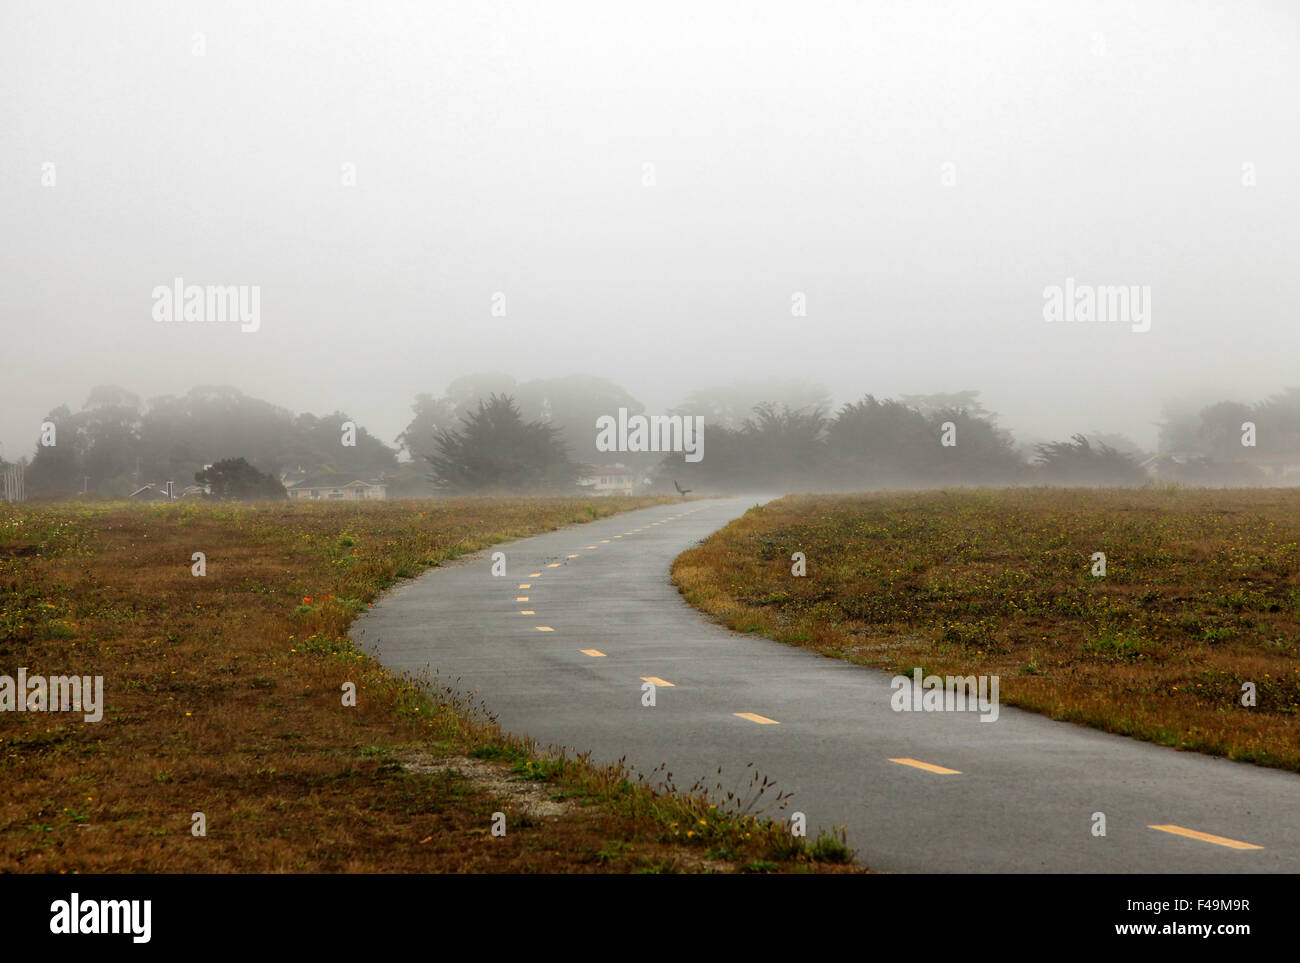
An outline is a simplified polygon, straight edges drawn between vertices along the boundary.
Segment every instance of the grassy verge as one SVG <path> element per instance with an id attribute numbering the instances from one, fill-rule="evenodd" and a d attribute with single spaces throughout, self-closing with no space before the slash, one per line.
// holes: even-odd
<path id="1" fill-rule="evenodd" d="M 396 678 L 352 646 L 347 630 L 354 617 L 395 581 L 490 544 L 665 501 L 665 499 L 530 499 L 235 506 L 0 506 L 0 675 L 103 675 L 105 707 L 98 723 L 69 712 L 0 712 L 0 871 L 53 872 L 413 872 L 438 871 L 511 872 L 840 869 L 847 852 L 830 841 L 796 841 L 756 805 L 701 793 L 654 794 L 617 768 L 540 754 L 528 743 L 504 737 L 488 717 L 446 692 L 431 699 L 409 680 Z M 342 682 L 356 683 L 356 707 L 343 706 Z M 494 812 L 504 814 L 506 835 L 493 836 Z M 206 575 L 193 575 L 197 551 L 205 554 Z M 195 835 L 196 813 L 202 813 L 207 835 Z"/>
<path id="2" fill-rule="evenodd" d="M 1300 490 L 1149 490 L 974 490 L 789 497 L 754 510 L 675 560 L 674 578 L 688 601 L 733 627 L 894 673 L 1000 675 L 1002 703 L 1153 742 L 1300 772 Z M 791 575 L 796 551 L 806 555 L 806 577 Z M 1093 575 L 1094 553 L 1105 553 L 1106 575 Z M 1256 705 L 1242 705 L 1246 683 L 1254 685 Z"/>

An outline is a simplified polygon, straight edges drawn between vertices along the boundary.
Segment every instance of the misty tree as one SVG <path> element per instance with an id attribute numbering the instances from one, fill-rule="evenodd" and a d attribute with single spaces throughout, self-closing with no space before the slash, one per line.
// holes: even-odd
<path id="1" fill-rule="evenodd" d="M 1293 387 L 1258 404 L 1255 408 L 1253 420 L 1257 422 L 1258 432 L 1257 444 L 1261 453 L 1300 463 L 1300 388 Z"/>
<path id="2" fill-rule="evenodd" d="M 978 399 L 979 391 L 974 389 L 957 392 L 922 394 L 906 394 L 899 396 L 902 403 L 917 410 L 927 417 L 931 417 L 940 412 L 960 411 L 977 418 L 991 420 L 994 414 L 986 410 Z"/>
<path id="3" fill-rule="evenodd" d="M 524 416 L 548 423 L 555 428 L 573 456 L 580 461 L 604 462 L 611 456 L 596 449 L 596 419 L 602 416 L 616 416 L 619 408 L 626 408 L 631 415 L 644 413 L 644 405 L 618 384 L 608 379 L 587 375 L 572 375 L 558 378 L 538 379 L 521 383 L 514 397 Z M 641 453 L 619 453 L 614 459 L 630 465 L 651 465 L 657 458 Z"/>
<path id="4" fill-rule="evenodd" d="M 97 489 L 108 494 L 131 488 L 141 448 L 141 410 L 139 397 L 117 386 L 97 386 L 90 393 L 76 421 L 81 471 L 93 481 Z"/>
<path id="5" fill-rule="evenodd" d="M 213 498 L 249 501 L 286 499 L 287 494 L 282 484 L 274 476 L 260 471 L 241 457 L 222 460 L 201 471 L 195 473 L 194 478 L 198 484 L 209 486 Z"/>
<path id="6" fill-rule="evenodd" d="M 924 479 L 927 483 L 948 484 L 1007 484 L 1019 480 L 1025 467 L 1015 451 L 1014 442 L 1010 434 L 997 427 L 991 415 L 977 415 L 967 408 L 948 409 L 938 408 L 928 417 L 930 439 L 940 438 L 946 424 L 951 424 L 955 431 L 956 444 L 950 447 L 940 447 L 935 472 Z"/>
<path id="7" fill-rule="evenodd" d="M 1165 419 L 1160 426 L 1160 449 L 1164 456 L 1157 463 L 1157 475 L 1163 479 L 1192 485 L 1256 485 L 1280 479 L 1288 468 L 1300 462 L 1300 388 L 1290 388 L 1255 405 L 1232 401 L 1222 401 L 1198 408 L 1186 401 L 1163 407 Z M 1243 445 L 1243 423 L 1255 424 L 1254 446 Z"/>
<path id="8" fill-rule="evenodd" d="M 810 478 L 821 468 L 826 456 L 825 432 L 829 421 L 826 409 L 820 406 L 792 409 L 784 404 L 779 407 L 771 402 L 755 405 L 752 416 L 744 420 L 740 433 L 750 450 L 761 454 L 766 470 L 761 473 L 771 480 Z"/>
<path id="9" fill-rule="evenodd" d="M 44 420 L 55 426 L 55 446 L 40 445 L 38 438 L 30 465 L 26 472 L 26 483 L 29 491 L 36 493 L 81 490 L 83 479 L 81 454 L 85 443 L 77 436 L 78 420 L 66 405 L 61 405 L 48 413 Z"/>
<path id="10" fill-rule="evenodd" d="M 510 396 L 520 410 L 522 419 L 545 422 L 555 428 L 573 456 L 580 461 L 604 462 L 608 454 L 596 449 L 596 420 L 602 416 L 615 416 L 620 408 L 626 408 L 630 414 L 644 413 L 644 406 L 619 385 L 608 379 L 582 374 L 557 378 L 537 379 L 521 383 L 503 373 L 487 372 L 457 378 L 449 385 L 445 396 L 438 399 L 428 393 L 417 395 L 413 409 L 414 417 L 397 439 L 415 459 L 427 459 L 439 431 L 452 428 L 494 394 Z M 642 453 L 620 453 L 616 459 L 630 465 L 648 467 L 655 459 Z"/>
<path id="11" fill-rule="evenodd" d="M 704 434 L 705 442 L 705 457 L 699 462 L 686 462 L 682 453 L 655 454 L 659 460 L 651 472 L 652 481 L 663 490 L 670 490 L 674 480 L 699 492 L 718 487 L 734 491 L 761 487 L 757 472 L 764 471 L 762 453 L 755 451 L 749 439 L 741 430 L 709 425 L 706 417 Z"/>
<path id="12" fill-rule="evenodd" d="M 1251 406 L 1237 402 L 1225 401 L 1207 407 L 1201 411 L 1196 447 L 1198 452 L 1217 460 L 1230 461 L 1241 459 L 1245 453 L 1241 444 L 1243 423 L 1256 420 L 1255 411 Z"/>
<path id="13" fill-rule="evenodd" d="M 1149 457 L 1151 453 L 1143 448 L 1129 437 L 1121 433 L 1111 433 L 1094 430 L 1086 434 L 1091 442 L 1104 444 L 1139 461 L 1143 460 Z"/>
<path id="14" fill-rule="evenodd" d="M 679 452 L 662 455 L 654 473 L 660 485 L 666 486 L 672 481 L 681 480 L 683 484 L 744 490 L 783 488 L 815 488 L 827 456 L 825 435 L 828 419 L 826 410 L 820 406 L 795 409 L 768 401 L 754 405 L 751 415 L 743 420 L 738 428 L 710 425 L 705 414 L 705 456 L 701 462 L 687 463 Z"/>
<path id="15" fill-rule="evenodd" d="M 141 423 L 138 397 L 115 386 L 98 386 L 92 390 L 81 410 L 74 413 L 65 404 L 48 413 L 45 420 L 55 424 L 57 444 L 50 446 L 37 443 L 27 480 L 31 492 L 80 491 L 88 478 L 91 490 L 111 494 L 129 491 L 140 448 Z"/>
<path id="16" fill-rule="evenodd" d="M 477 372 L 454 379 L 448 386 L 446 395 L 456 408 L 458 418 L 475 410 L 479 402 L 489 400 L 494 394 L 513 397 L 517 388 L 517 380 L 512 376 L 502 372 Z"/>
<path id="17" fill-rule="evenodd" d="M 828 443 L 834 459 L 834 473 L 837 480 L 851 487 L 875 487 L 906 484 L 934 473 L 937 469 L 939 453 L 929 421 L 915 407 L 890 399 L 878 400 L 868 393 L 861 401 L 844 404 L 828 428 Z"/>
<path id="18" fill-rule="evenodd" d="M 393 471 L 397 468 L 396 452 L 381 442 L 344 412 L 337 411 L 322 417 L 303 412 L 294 418 L 291 432 L 275 456 L 275 463 L 286 468 L 302 467 L 308 473 L 345 473 L 360 478 Z M 346 433 L 349 444 L 345 444 L 344 425 L 350 422 L 354 430 Z"/>
<path id="19" fill-rule="evenodd" d="M 769 402 L 758 404 L 738 428 L 714 427 L 707 431 L 706 458 L 699 464 L 682 465 L 679 458 L 665 457 L 657 473 L 660 478 L 680 477 L 693 484 L 738 487 L 798 487 L 804 490 L 946 484 L 992 484 L 1019 481 L 1026 467 L 1013 448 L 1011 437 L 977 406 L 956 408 L 937 407 L 938 400 L 969 400 L 970 393 L 929 396 L 936 403 L 925 412 L 898 401 L 865 396 L 861 401 L 845 404 L 832 419 L 821 405 L 797 409 Z M 940 446 L 941 428 L 948 421 L 956 427 L 958 443 L 954 448 Z"/>
<path id="20" fill-rule="evenodd" d="M 1200 426 L 1199 410 L 1195 404 L 1187 401 L 1165 402 L 1162 408 L 1162 419 L 1158 424 L 1158 446 L 1161 453 L 1182 454 L 1192 453 L 1198 450 L 1198 434 Z"/>
<path id="21" fill-rule="evenodd" d="M 458 419 L 456 404 L 449 398 L 436 398 L 430 393 L 419 393 L 412 406 L 414 416 L 402 433 L 395 439 L 408 453 L 413 460 L 425 460 L 435 451 L 434 442 L 439 432 L 454 427 Z"/>
<path id="22" fill-rule="evenodd" d="M 525 422 L 511 397 L 493 394 L 487 402 L 480 401 L 476 410 L 464 416 L 460 430 L 440 430 L 434 441 L 436 453 L 426 457 L 432 468 L 430 479 L 439 491 L 451 494 L 474 493 L 510 494 L 570 491 L 576 483 L 577 466 L 569 460 L 566 447 L 555 428 L 539 421 Z"/>
<path id="23" fill-rule="evenodd" d="M 1104 444 L 1092 445 L 1084 435 L 1075 434 L 1070 442 L 1053 442 L 1036 445 L 1035 470 L 1044 481 L 1055 484 L 1074 485 L 1140 485 L 1148 480 L 1147 474 L 1132 457 Z"/>
<path id="24" fill-rule="evenodd" d="M 830 396 L 822 386 L 797 379 L 768 379 L 760 380 L 738 381 L 728 386 L 715 386 L 692 391 L 681 404 L 672 409 L 673 414 L 704 417 L 706 428 L 742 429 L 757 408 L 764 405 L 781 406 L 792 411 L 821 409 L 828 410 L 831 403 Z"/>
<path id="25" fill-rule="evenodd" d="M 61 405 L 45 418 L 56 425 L 58 443 L 53 447 L 36 445 L 27 487 L 33 493 L 80 491 L 88 478 L 90 489 L 109 495 L 124 495 L 143 484 L 188 478 L 209 463 L 238 455 L 263 470 L 277 472 L 302 467 L 305 471 L 354 473 L 359 478 L 396 470 L 396 451 L 384 445 L 358 425 L 354 445 L 343 445 L 342 424 L 349 419 L 342 411 L 321 417 L 308 414 L 299 415 L 226 386 L 199 386 L 183 396 L 159 396 L 142 405 L 136 396 L 116 386 L 94 387 L 80 412 Z"/>
<path id="26" fill-rule="evenodd" d="M 832 454 L 831 477 L 846 487 L 880 487 L 948 484 L 994 484 L 1018 481 L 1025 467 L 1015 450 L 1010 434 L 997 427 L 992 416 L 976 403 L 944 408 L 944 402 L 969 402 L 975 392 L 958 393 L 912 397 L 924 407 L 889 399 L 879 400 L 871 395 L 842 407 L 828 428 L 828 441 Z M 949 422 L 955 430 L 956 445 L 944 447 L 939 443 Z"/>

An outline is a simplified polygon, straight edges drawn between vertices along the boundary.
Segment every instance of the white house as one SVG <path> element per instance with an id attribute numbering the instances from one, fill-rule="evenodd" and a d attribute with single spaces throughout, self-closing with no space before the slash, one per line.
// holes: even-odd
<path id="1" fill-rule="evenodd" d="M 355 480 L 348 475 L 337 475 L 305 476 L 299 479 L 287 478 L 282 481 L 291 500 L 331 500 L 354 501 L 385 500 L 387 496 L 387 483 L 381 480 Z"/>
<path id="2" fill-rule="evenodd" d="M 599 495 L 622 494 L 633 494 L 635 487 L 636 475 L 632 470 L 619 463 L 612 465 L 601 465 L 585 464 L 580 466 L 577 485 L 588 493 Z"/>

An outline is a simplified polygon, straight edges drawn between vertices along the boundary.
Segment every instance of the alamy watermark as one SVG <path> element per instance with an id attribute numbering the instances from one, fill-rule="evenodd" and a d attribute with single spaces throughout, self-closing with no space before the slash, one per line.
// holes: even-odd
<path id="1" fill-rule="evenodd" d="M 999 676 L 924 676 L 921 668 L 914 668 L 912 678 L 894 675 L 890 688 L 896 690 L 890 700 L 892 709 L 897 712 L 914 711 L 980 711 L 982 722 L 996 722 L 999 712 Z"/>
<path id="2" fill-rule="evenodd" d="M 703 456 L 703 416 L 661 415 L 628 415 L 627 408 L 619 408 L 617 417 L 606 415 L 598 416 L 595 426 L 597 430 L 596 447 L 600 452 L 684 452 L 686 462 L 700 462 Z"/>
<path id="3" fill-rule="evenodd" d="M 1074 278 L 1067 278 L 1064 285 L 1051 285 L 1043 289 L 1043 317 L 1046 322 L 1077 323 L 1107 323 L 1130 324 L 1134 333 L 1145 333 L 1151 329 L 1151 286 L 1123 285 L 1096 286 L 1076 284 Z"/>
<path id="4" fill-rule="evenodd" d="M 84 722 L 99 722 L 103 716 L 103 676 L 77 676 L 28 676 L 26 668 L 19 668 L 16 678 L 8 675 L 0 675 L 0 711 L 35 712 L 84 712 Z"/>
<path id="5" fill-rule="evenodd" d="M 241 331 L 247 333 L 256 332 L 260 327 L 260 285 L 186 285 L 181 277 L 176 277 L 170 286 L 160 285 L 153 288 L 151 294 L 153 301 L 152 316 L 155 322 L 239 322 Z"/>
<path id="6" fill-rule="evenodd" d="M 151 900 L 106 900 L 82 899 L 78 892 L 72 892 L 68 900 L 56 900 L 50 904 L 51 919 L 49 927 L 51 934 L 62 935 L 93 934 L 117 934 L 130 935 L 135 944 L 149 943 L 151 936 Z"/>

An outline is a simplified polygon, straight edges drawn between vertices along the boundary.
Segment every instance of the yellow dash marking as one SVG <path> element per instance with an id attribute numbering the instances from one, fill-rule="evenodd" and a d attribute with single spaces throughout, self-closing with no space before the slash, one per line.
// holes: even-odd
<path id="1" fill-rule="evenodd" d="M 546 566 L 549 567 L 561 567 L 559 566 L 563 563 L 550 563 Z"/>
<path id="2" fill-rule="evenodd" d="M 536 626 L 536 630 L 544 632 L 551 632 L 555 630 L 551 627 L 543 626 Z"/>
<path id="3" fill-rule="evenodd" d="M 605 657 L 605 653 L 599 651 L 594 649 L 584 649 L 580 651 L 589 656 L 594 657 Z"/>
<path id="4" fill-rule="evenodd" d="M 597 546 L 595 545 L 590 545 L 586 547 L 589 550 L 593 550 L 597 548 Z"/>
<path id="5" fill-rule="evenodd" d="M 577 554 L 570 554 L 566 557 L 571 558 L 575 558 L 580 556 Z"/>
<path id="6" fill-rule="evenodd" d="M 615 539 L 623 537 L 622 535 L 615 535 L 614 537 Z"/>
<path id="7" fill-rule="evenodd" d="M 1254 850 L 1263 849 L 1264 847 L 1220 836 L 1197 831 L 1174 825 L 1149 825 L 1148 828 L 1230 848 L 1242 850 Z"/>
<path id="8" fill-rule="evenodd" d="M 649 682 L 658 687 L 674 687 L 674 684 L 671 683 L 657 677 L 641 677 L 642 681 Z"/>
<path id="9" fill-rule="evenodd" d="M 599 541 L 601 541 L 601 543 L 609 543 L 610 541 L 610 539 L 604 539 Z"/>
<path id="10" fill-rule="evenodd" d="M 538 572 L 539 573 L 530 573 L 530 577 L 536 578 L 541 576 L 542 573 Z"/>
<path id="11" fill-rule="evenodd" d="M 531 583 L 520 583 L 518 586 L 519 589 L 527 589 L 531 587 Z"/>
<path id="12" fill-rule="evenodd" d="M 531 610 L 521 610 L 520 614 L 531 615 L 536 615 L 535 611 Z"/>
<path id="13" fill-rule="evenodd" d="M 889 761 L 900 764 L 905 765 L 938 774 L 961 774 L 960 771 L 943 767 L 909 758 L 891 758 Z"/>
<path id="14" fill-rule="evenodd" d="M 516 598 L 516 602 L 525 602 L 530 601 L 530 597 L 526 596 L 520 596 Z"/>
<path id="15" fill-rule="evenodd" d="M 733 713 L 734 716 L 763 725 L 770 724 L 779 724 L 778 721 L 754 713 L 744 712 Z"/>

